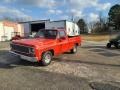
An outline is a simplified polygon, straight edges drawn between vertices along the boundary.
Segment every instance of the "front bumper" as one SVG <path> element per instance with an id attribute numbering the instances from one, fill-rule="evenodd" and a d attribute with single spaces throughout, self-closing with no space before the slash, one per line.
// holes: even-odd
<path id="1" fill-rule="evenodd" d="M 21 56 L 20 57 L 20 58 L 31 62 L 38 62 L 37 58 L 35 57 L 31 57 L 19 54 L 12 51 L 8 51 L 11 53 L 15 55 Z"/>

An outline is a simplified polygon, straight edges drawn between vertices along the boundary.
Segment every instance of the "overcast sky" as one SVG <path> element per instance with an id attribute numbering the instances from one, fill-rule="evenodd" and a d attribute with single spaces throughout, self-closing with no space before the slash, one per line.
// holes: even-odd
<path id="1" fill-rule="evenodd" d="M 120 4 L 120 0 L 0 0 L 1 1 L 0 6 L 0 18 L 2 18 L 4 16 L 16 17 L 21 18 L 26 18 L 28 20 L 35 20 L 46 19 L 57 20 L 66 19 L 70 20 L 72 17 L 73 15 L 76 18 L 83 18 L 88 21 L 93 21 L 97 20 L 100 13 L 104 16 L 106 17 L 111 6 L 112 6 L 118 3 L 119 4 Z"/>

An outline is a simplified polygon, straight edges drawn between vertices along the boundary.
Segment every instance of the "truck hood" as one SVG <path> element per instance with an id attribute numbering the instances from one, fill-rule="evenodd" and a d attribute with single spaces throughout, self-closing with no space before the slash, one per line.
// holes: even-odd
<path id="1" fill-rule="evenodd" d="M 32 46 L 37 46 L 50 45 L 54 43 L 55 39 L 20 39 L 22 40 L 17 40 L 13 41 L 13 43 L 25 45 Z"/>

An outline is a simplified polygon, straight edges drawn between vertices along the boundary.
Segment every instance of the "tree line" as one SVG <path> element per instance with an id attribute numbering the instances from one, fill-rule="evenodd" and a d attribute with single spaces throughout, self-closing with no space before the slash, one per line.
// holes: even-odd
<path id="1" fill-rule="evenodd" d="M 109 11 L 108 14 L 108 16 L 106 17 L 102 17 L 102 14 L 99 14 L 99 20 L 97 21 L 87 23 L 84 19 L 79 19 L 77 23 L 80 28 L 82 34 L 83 33 L 88 33 L 89 30 L 91 33 L 106 33 L 111 31 L 109 30 L 118 31 L 120 32 L 120 5 L 119 4 L 115 4 L 117 5 L 112 6 Z"/>

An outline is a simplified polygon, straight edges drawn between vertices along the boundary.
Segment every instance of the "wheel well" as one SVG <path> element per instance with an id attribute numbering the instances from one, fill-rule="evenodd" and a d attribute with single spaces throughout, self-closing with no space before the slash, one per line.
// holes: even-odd
<path id="1" fill-rule="evenodd" d="M 44 51 L 42 54 L 42 56 L 45 52 L 50 51 L 54 57 L 54 50 L 51 49 L 51 50 Z"/>
<path id="2" fill-rule="evenodd" d="M 51 52 L 54 57 L 54 50 L 47 50 Z"/>
<path id="3" fill-rule="evenodd" d="M 79 44 L 77 43 L 74 45 L 79 46 Z"/>

